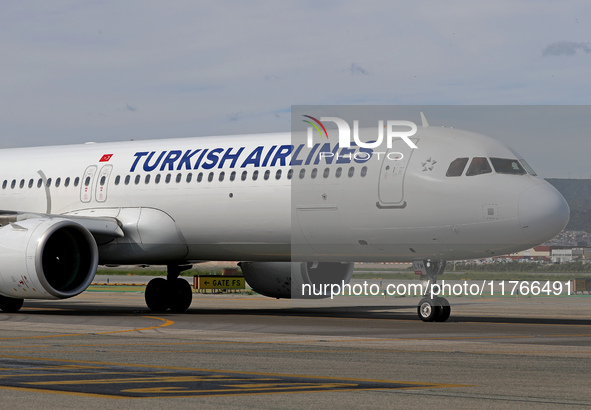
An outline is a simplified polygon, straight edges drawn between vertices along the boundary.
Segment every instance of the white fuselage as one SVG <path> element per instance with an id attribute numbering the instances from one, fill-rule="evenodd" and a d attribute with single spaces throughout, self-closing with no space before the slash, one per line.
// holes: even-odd
<path id="1" fill-rule="evenodd" d="M 500 255 L 524 249 L 548 240 L 561 230 L 568 220 L 568 207 L 560 194 L 542 179 L 529 173 L 519 174 L 492 172 L 469 176 L 445 176 L 451 163 L 458 158 L 468 158 L 468 167 L 473 158 L 521 159 L 510 148 L 488 137 L 454 129 L 430 127 L 419 130 L 414 139 L 419 149 L 411 150 L 402 143 L 378 156 L 375 152 L 368 161 L 358 161 L 335 147 L 335 142 L 321 142 L 315 153 L 293 141 L 290 133 L 138 141 L 0 150 L 0 208 L 4 210 L 60 215 L 75 215 L 117 218 L 125 236 L 99 244 L 100 263 L 162 263 L 207 260 L 293 261 L 409 261 L 421 259 L 462 259 Z M 402 152 L 405 159 L 397 161 L 385 156 L 390 152 Z M 335 157 L 318 156 L 325 143 Z"/>

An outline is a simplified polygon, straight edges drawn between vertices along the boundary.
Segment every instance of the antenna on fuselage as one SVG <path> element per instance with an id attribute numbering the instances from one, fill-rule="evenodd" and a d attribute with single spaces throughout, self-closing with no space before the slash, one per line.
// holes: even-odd
<path id="1" fill-rule="evenodd" d="M 421 121 L 423 129 L 429 127 L 429 124 L 423 112 L 420 112 Z"/>

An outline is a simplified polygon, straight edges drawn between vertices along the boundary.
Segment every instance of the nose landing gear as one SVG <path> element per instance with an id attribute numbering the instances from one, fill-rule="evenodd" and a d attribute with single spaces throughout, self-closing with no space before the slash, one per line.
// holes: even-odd
<path id="1" fill-rule="evenodd" d="M 437 261 L 421 260 L 413 262 L 413 267 L 416 273 L 420 271 L 422 275 L 427 277 L 429 285 L 426 290 L 425 295 L 418 304 L 417 309 L 417 313 L 420 319 L 425 322 L 442 322 L 447 321 L 451 313 L 451 308 L 449 302 L 444 298 L 431 295 L 431 285 L 436 285 L 437 277 L 445 271 L 446 261 Z"/>
<path id="2" fill-rule="evenodd" d="M 447 299 L 438 297 L 433 298 L 429 297 L 424 297 L 419 303 L 417 308 L 417 312 L 420 319 L 425 322 L 442 322 L 446 321 L 449 317 L 451 312 L 451 308 Z"/>

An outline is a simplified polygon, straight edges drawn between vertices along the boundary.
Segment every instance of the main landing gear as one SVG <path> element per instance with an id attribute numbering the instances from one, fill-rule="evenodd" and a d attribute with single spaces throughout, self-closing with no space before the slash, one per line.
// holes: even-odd
<path id="1" fill-rule="evenodd" d="M 190 269 L 193 265 L 167 265 L 167 278 L 156 278 L 151 280 L 148 284 L 145 291 L 145 300 L 149 309 L 155 312 L 163 312 L 169 309 L 174 312 L 182 313 L 188 309 L 192 301 L 192 290 L 190 285 L 185 279 L 179 278 L 180 272 Z"/>
<path id="2" fill-rule="evenodd" d="M 23 299 L 19 299 L 2 296 L 0 296 L 0 310 L 7 313 L 14 313 L 18 312 L 23 305 L 24 300 Z"/>
<path id="3" fill-rule="evenodd" d="M 414 261 L 413 265 L 415 272 L 421 271 L 422 275 L 427 277 L 428 281 L 428 286 L 424 296 L 419 303 L 417 307 L 417 312 L 420 319 L 425 322 L 444 322 L 450 317 L 451 309 L 449 302 L 444 298 L 432 295 L 431 292 L 431 285 L 436 284 L 437 278 L 445 270 L 446 261 L 433 261 L 423 260 L 421 261 Z"/>

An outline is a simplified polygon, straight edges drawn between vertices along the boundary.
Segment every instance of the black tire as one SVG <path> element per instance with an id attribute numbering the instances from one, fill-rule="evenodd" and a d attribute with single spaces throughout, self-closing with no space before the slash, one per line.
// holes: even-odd
<path id="1" fill-rule="evenodd" d="M 24 300 L 23 299 L 19 299 L 2 296 L 0 296 L 0 310 L 1 310 L 7 313 L 14 313 L 18 312 L 23 305 Z"/>
<path id="2" fill-rule="evenodd" d="M 171 299 L 170 285 L 166 279 L 162 278 L 155 278 L 150 281 L 146 287 L 145 294 L 145 300 L 148 308 L 154 312 L 164 312 L 170 307 Z"/>
<path id="3" fill-rule="evenodd" d="M 417 312 L 420 319 L 424 322 L 433 322 L 436 318 L 440 316 L 442 312 L 442 307 L 436 303 L 436 299 L 432 299 L 429 297 L 424 297 L 419 303 L 417 307 Z"/>
<path id="4" fill-rule="evenodd" d="M 190 306 L 192 301 L 192 289 L 190 284 L 186 280 L 181 278 L 178 278 L 170 282 L 170 306 L 171 311 L 179 313 L 185 312 Z"/>
<path id="5" fill-rule="evenodd" d="M 441 306 L 441 311 L 439 315 L 435 319 L 436 322 L 444 322 L 448 320 L 450 316 L 451 312 L 451 308 L 449 302 L 444 298 L 438 298 L 436 303 L 440 304 Z"/>

